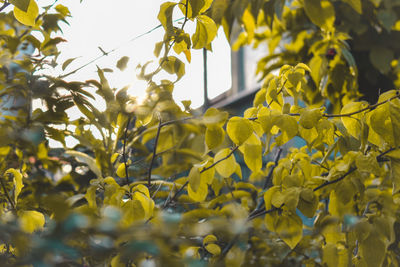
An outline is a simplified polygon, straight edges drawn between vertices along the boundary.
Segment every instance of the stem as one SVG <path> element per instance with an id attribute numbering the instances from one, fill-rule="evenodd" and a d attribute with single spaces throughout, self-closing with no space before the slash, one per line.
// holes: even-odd
<path id="1" fill-rule="evenodd" d="M 127 159 L 126 154 L 126 150 L 127 134 L 128 130 L 131 120 L 131 119 L 129 116 L 127 123 L 124 134 L 123 147 L 123 159 L 125 167 L 125 168 L 126 181 L 127 185 L 131 185 L 130 184 L 128 173 Z"/>
<path id="2" fill-rule="evenodd" d="M 1 12 L 11 4 L 7 1 L 6 0 L 0 8 L 0 12 Z"/>
<path id="3" fill-rule="evenodd" d="M 151 176 L 152 170 L 156 156 L 156 151 L 160 134 L 161 129 L 163 125 L 162 126 L 161 117 L 160 119 L 156 135 L 154 147 L 152 157 L 150 164 L 148 175 L 148 187 L 152 186 L 151 185 Z"/>
<path id="4" fill-rule="evenodd" d="M 342 180 L 347 176 L 356 170 L 358 169 L 355 167 L 350 168 L 345 174 L 344 174 L 338 178 L 334 180 L 330 181 L 328 181 L 313 189 L 314 192 L 322 188 L 327 186 L 338 182 Z"/>
<path id="5" fill-rule="evenodd" d="M 201 173 L 205 172 L 205 171 L 210 169 L 219 163 L 229 158 L 239 147 L 240 146 L 235 146 L 237 147 L 234 147 L 228 155 L 209 166 L 202 169 L 200 172 Z"/>
<path id="6" fill-rule="evenodd" d="M 6 197 L 8 201 L 12 207 L 13 210 L 16 211 L 16 206 L 15 204 L 9 195 L 4 182 L 3 178 L 0 178 L 0 182 L 3 189 Z"/>

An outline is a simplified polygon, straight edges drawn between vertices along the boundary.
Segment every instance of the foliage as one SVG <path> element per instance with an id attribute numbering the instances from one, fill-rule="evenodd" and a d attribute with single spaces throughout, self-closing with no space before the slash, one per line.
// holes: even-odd
<path id="1" fill-rule="evenodd" d="M 356 61 L 352 57 L 353 50 L 345 42 L 354 31 L 357 36 L 379 26 L 390 36 L 398 28 L 396 1 L 271 1 L 186 0 L 162 3 L 158 17 L 165 31 L 164 40 L 155 46 L 156 66 L 147 63 L 139 67 L 139 77 L 148 81 L 148 96 L 142 104 L 128 94 L 126 88 L 118 90 L 111 87 L 102 68 L 98 68 L 98 79 L 84 82 L 69 82 L 57 77 L 39 77 L 36 73 L 57 63 L 57 43 L 64 41 L 57 36 L 58 23 L 67 19 L 69 12 L 63 5 L 50 5 L 38 16 L 34 0 L 2 2 L 4 6 L 15 5 L 13 14 L 1 14 L 1 90 L 4 103 L 8 97 L 27 100 L 19 107 L 2 111 L 0 147 L 1 165 L 0 226 L 1 262 L 8 266 L 30 264 L 34 266 L 142 266 L 146 264 L 202 266 L 210 265 L 247 266 L 398 266 L 400 249 L 400 178 L 400 91 L 391 90 L 380 95 L 377 104 L 358 101 Z M 173 86 L 185 73 L 184 57 L 190 62 L 192 49 L 210 48 L 220 24 L 229 38 L 236 20 L 244 27 L 234 46 L 268 40 L 271 54 L 259 62 L 259 71 L 264 73 L 263 85 L 256 95 L 252 107 L 246 110 L 243 117 L 229 117 L 229 113 L 212 108 L 198 116 L 185 101 L 183 110 L 172 98 Z M 360 23 L 336 25 L 337 13 L 350 4 Z M 47 137 L 65 143 L 65 136 L 75 137 L 80 143 L 71 150 L 48 148 Z M 397 67 L 378 61 L 389 57 L 374 55 L 370 57 L 379 70 L 397 75 Z M 94 98 L 87 87 L 97 88 L 96 94 L 105 100 L 106 109 L 100 112 L 93 103 Z M 23 42 L 35 46 L 37 55 L 20 57 Z M 46 109 L 30 111 L 30 101 L 35 98 L 43 99 Z M 66 111 L 73 106 L 78 107 L 83 116 L 71 122 Z M 305 140 L 305 147 L 286 149 L 287 143 L 295 139 Z M 184 22 L 178 26 L 171 16 L 179 8 L 184 16 Z M 195 33 L 191 36 L 184 31 L 186 23 L 196 23 Z M 161 72 L 176 75 L 175 81 L 159 80 Z M 334 113 L 326 112 L 325 97 L 329 98 Z M 118 69 L 124 69 L 128 61 L 126 57 L 117 62 Z M 293 34 L 286 45 L 278 46 L 288 32 Z M 42 36 L 43 42 L 32 35 L 33 30 Z M 68 68 L 71 59 L 62 64 L 63 70 Z M 378 49 L 376 53 L 396 54 Z M 273 155 L 274 160 L 267 162 L 267 155 Z M 284 49 L 275 55 L 276 47 Z M 279 67 L 279 73 L 270 72 Z M 249 170 L 250 176 L 241 175 Z"/>

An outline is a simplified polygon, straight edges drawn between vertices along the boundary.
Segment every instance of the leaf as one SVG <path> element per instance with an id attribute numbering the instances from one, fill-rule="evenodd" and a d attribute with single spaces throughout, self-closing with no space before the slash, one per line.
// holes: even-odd
<path id="1" fill-rule="evenodd" d="M 17 199 L 24 185 L 22 181 L 22 175 L 18 170 L 11 168 L 5 172 L 5 175 L 10 174 L 14 175 L 13 176 L 14 192 L 14 203 L 17 203 Z"/>
<path id="2" fill-rule="evenodd" d="M 223 141 L 225 136 L 225 132 L 221 126 L 217 125 L 211 125 L 207 127 L 205 135 L 205 141 L 208 148 L 209 149 L 211 150 L 219 146 Z"/>
<path id="3" fill-rule="evenodd" d="M 357 139 L 359 139 L 361 131 L 362 123 L 361 121 L 363 117 L 363 113 L 358 113 L 350 116 L 343 116 L 342 115 L 341 120 L 346 129 L 348 133 Z M 350 102 L 344 106 L 341 111 L 340 114 L 346 114 L 359 111 L 360 110 L 368 106 L 369 105 L 365 102 Z"/>
<path id="4" fill-rule="evenodd" d="M 198 187 L 197 191 L 194 191 L 190 185 L 188 185 L 188 194 L 190 198 L 197 202 L 201 202 L 205 200 L 208 194 L 208 185 L 205 183 L 200 183 L 199 187 Z"/>
<path id="5" fill-rule="evenodd" d="M 214 235 L 207 235 L 203 240 L 203 245 L 206 245 L 210 243 L 214 243 L 218 241 L 217 237 Z"/>
<path id="6" fill-rule="evenodd" d="M 229 115 L 228 112 L 224 111 L 221 111 L 215 108 L 208 108 L 203 117 L 202 122 L 208 127 L 211 125 L 218 125 L 222 127 L 225 123 Z"/>
<path id="7" fill-rule="evenodd" d="M 300 117 L 299 122 L 302 127 L 306 129 L 310 129 L 316 126 L 317 126 L 318 121 L 322 118 L 322 114 L 320 110 L 321 109 L 304 109 L 301 113 Z"/>
<path id="8" fill-rule="evenodd" d="M 160 59 L 160 64 L 162 64 L 162 68 L 167 72 L 170 74 L 176 74 L 177 76 L 177 82 L 185 73 L 185 64 L 175 56 L 168 56 L 167 59 Z"/>
<path id="9" fill-rule="evenodd" d="M 221 254 L 221 248 L 216 244 L 209 244 L 205 246 L 205 249 L 210 253 L 216 256 Z"/>
<path id="10" fill-rule="evenodd" d="M 96 193 L 97 187 L 95 186 L 90 186 L 87 191 L 85 195 L 85 199 L 86 199 L 90 208 L 97 208 L 96 197 Z"/>
<path id="11" fill-rule="evenodd" d="M 229 4 L 229 0 L 214 0 L 212 5 L 211 8 L 211 18 L 218 24 L 220 24 L 226 10 Z"/>
<path id="12" fill-rule="evenodd" d="M 229 177 L 235 172 L 236 168 L 236 163 L 235 159 L 233 155 L 230 155 L 227 159 L 226 157 L 231 153 L 231 149 L 226 148 L 221 150 L 216 154 L 214 158 L 214 162 L 216 162 L 222 160 L 222 161 L 215 165 L 216 170 L 221 176 L 225 177 Z"/>
<path id="13" fill-rule="evenodd" d="M 116 171 L 116 174 L 119 176 L 117 177 L 126 178 L 126 170 L 125 163 L 120 163 Z"/>
<path id="14" fill-rule="evenodd" d="M 192 168 L 189 173 L 188 178 L 189 184 L 192 190 L 194 191 L 198 191 L 199 188 L 201 183 L 201 179 L 199 169 L 196 167 L 192 167 Z"/>
<path id="15" fill-rule="evenodd" d="M 391 161 L 391 176 L 390 176 L 392 181 L 393 187 L 392 193 L 393 195 L 399 192 L 400 190 L 400 159 L 397 159 L 391 158 L 390 163 Z"/>
<path id="16" fill-rule="evenodd" d="M 364 262 L 369 266 L 382 266 L 382 264 L 385 258 L 386 252 L 386 245 L 384 241 L 382 240 L 382 236 L 377 233 L 374 231 L 370 233 L 370 234 L 364 241 L 360 242 L 360 253 Z"/>
<path id="17" fill-rule="evenodd" d="M 154 208 L 155 204 L 153 200 L 151 199 L 148 188 L 145 186 L 140 184 L 132 189 L 133 194 L 132 195 L 132 200 L 135 201 L 139 201 L 144 211 L 144 215 L 143 219 L 148 219 L 152 217 L 153 215 Z"/>
<path id="18" fill-rule="evenodd" d="M 64 71 L 74 60 L 78 58 L 79 57 L 74 57 L 76 58 L 71 58 L 66 60 L 62 65 L 62 70 Z"/>
<path id="19" fill-rule="evenodd" d="M 342 0 L 345 2 L 349 4 L 354 10 L 360 14 L 362 14 L 362 7 L 361 0 Z"/>
<path id="20" fill-rule="evenodd" d="M 124 56 L 122 57 L 121 57 L 118 61 L 116 65 L 116 67 L 122 71 L 124 71 L 126 68 L 129 61 L 129 57 L 125 56 Z"/>
<path id="21" fill-rule="evenodd" d="M 196 26 L 196 30 L 192 37 L 193 48 L 196 49 L 200 49 L 205 47 L 216 37 L 217 31 L 217 27 L 214 21 L 209 17 L 205 15 L 199 15 L 196 20 L 197 20 Z"/>
<path id="22" fill-rule="evenodd" d="M 244 144 L 243 152 L 244 156 L 244 160 L 249 169 L 254 172 L 258 172 L 262 167 L 262 146 L 261 142 L 259 138 L 254 132 L 251 136 Z"/>
<path id="23" fill-rule="evenodd" d="M 65 152 L 68 155 L 72 156 L 76 158 L 78 162 L 81 162 L 87 164 L 89 168 L 92 172 L 96 174 L 97 177 L 102 177 L 102 175 L 101 171 L 97 165 L 95 159 L 84 153 L 77 151 L 69 150 Z"/>
<path id="24" fill-rule="evenodd" d="M 226 127 L 228 135 L 233 142 L 238 145 L 242 145 L 251 135 L 253 131 L 253 128 L 251 123 L 248 119 L 239 117 L 232 117 L 228 122 Z"/>
<path id="25" fill-rule="evenodd" d="M 301 220 L 300 217 L 295 214 L 283 214 L 285 215 L 278 216 L 278 218 L 276 224 L 276 231 L 281 239 L 292 249 L 294 249 L 298 243 L 299 243 L 302 238 L 303 232 L 303 225 Z"/>
<path id="26" fill-rule="evenodd" d="M 284 114 L 280 116 L 276 122 L 276 125 L 280 128 L 281 132 L 281 135 L 276 138 L 276 141 L 277 145 L 283 145 L 297 135 L 298 131 L 298 125 L 296 119 L 286 114 Z"/>
<path id="27" fill-rule="evenodd" d="M 32 233 L 37 230 L 42 229 L 45 223 L 45 218 L 43 214 L 37 211 L 21 211 L 18 213 L 20 228 L 21 226 L 22 230 L 28 233 Z"/>
<path id="28" fill-rule="evenodd" d="M 172 17 L 173 12 L 174 8 L 177 4 L 178 3 L 170 2 L 165 2 L 160 6 L 160 10 L 157 18 L 163 26 L 167 34 L 171 36 L 174 34 L 173 24 Z"/>
<path id="29" fill-rule="evenodd" d="M 382 46 L 374 46 L 370 52 L 369 57 L 373 66 L 379 71 L 384 74 L 388 73 L 391 69 L 391 63 L 394 58 L 394 53 L 392 50 Z"/>
<path id="30" fill-rule="evenodd" d="M 321 0 L 304 0 L 304 8 L 307 15 L 313 23 L 321 28 L 326 29 L 331 29 L 333 26 L 335 18 L 335 13 L 334 8 L 330 1 L 325 0 L 319 1 Z"/>
<path id="31" fill-rule="evenodd" d="M 26 11 L 19 9 L 16 5 L 13 12 L 16 19 L 21 23 L 28 26 L 35 26 L 35 21 L 37 17 L 39 14 L 39 9 L 37 4 L 35 0 L 30 0 L 28 7 Z"/>
<path id="32" fill-rule="evenodd" d="M 9 0 L 8 2 L 12 4 L 19 9 L 24 12 L 27 12 L 30 2 L 35 1 L 33 0 Z"/>

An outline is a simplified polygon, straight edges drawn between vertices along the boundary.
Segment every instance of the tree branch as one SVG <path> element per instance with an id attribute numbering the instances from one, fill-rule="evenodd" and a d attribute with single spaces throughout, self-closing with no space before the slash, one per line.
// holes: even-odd
<path id="1" fill-rule="evenodd" d="M 3 179 L 5 177 L 1 177 L 0 180 L 1 185 L 4 191 L 6 197 L 8 201 L 12 207 L 13 210 L 16 211 L 16 206 L 14 202 L 9 195 L 7 190 L 6 187 L 6 186 Z"/>
<path id="2" fill-rule="evenodd" d="M 151 185 L 151 177 L 153 165 L 156 157 L 156 151 L 160 134 L 160 133 L 162 126 L 161 117 L 159 123 L 157 130 L 154 147 L 152 156 L 148 173 L 148 187 L 152 186 Z"/>
<path id="3" fill-rule="evenodd" d="M 334 180 L 330 181 L 328 181 L 313 189 L 314 192 L 322 188 L 327 186 L 338 182 L 342 180 L 347 176 L 356 170 L 358 169 L 355 167 L 351 167 L 347 172 L 338 178 Z"/>
<path id="4" fill-rule="evenodd" d="M 201 173 L 205 172 L 205 171 L 210 169 L 219 163 L 229 158 L 239 147 L 240 146 L 235 146 L 228 155 L 221 159 L 215 162 L 211 165 L 202 169 L 200 172 Z"/>
<path id="5" fill-rule="evenodd" d="M 0 12 L 1 12 L 11 4 L 7 1 L 6 0 L 0 8 Z"/>

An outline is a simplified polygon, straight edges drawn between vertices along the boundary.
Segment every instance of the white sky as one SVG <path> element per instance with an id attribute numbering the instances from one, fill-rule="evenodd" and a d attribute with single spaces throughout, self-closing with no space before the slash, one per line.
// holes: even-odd
<path id="1" fill-rule="evenodd" d="M 160 4 L 167 0 L 150 0 L 146 1 L 140 0 L 85 0 L 81 3 L 77 0 L 61 0 L 58 2 L 69 7 L 73 17 L 69 18 L 70 26 L 63 25 L 63 37 L 69 42 L 58 45 L 61 52 L 59 59 L 60 64 L 68 58 L 80 57 L 67 67 L 66 73 L 102 54 L 98 46 L 107 51 L 120 47 L 117 51 L 105 57 L 68 78 L 68 80 L 85 80 L 97 78 L 96 69 L 96 64 L 102 68 L 112 68 L 116 70 L 112 73 L 107 74 L 110 84 L 114 87 L 119 89 L 127 85 L 132 84 L 130 91 L 133 95 L 144 97 L 147 82 L 136 80 L 136 65 L 155 59 L 153 52 L 155 43 L 162 40 L 164 29 L 160 28 L 132 42 L 128 42 L 133 38 L 146 32 L 159 24 L 157 17 Z M 209 97 L 213 98 L 231 87 L 230 52 L 229 46 L 221 29 L 213 46 L 214 53 L 208 53 L 208 79 Z M 182 53 L 179 57 L 186 64 L 186 75 L 175 85 L 174 96 L 176 101 L 191 100 L 193 108 L 203 104 L 203 59 L 201 50 L 192 51 L 192 60 L 189 65 Z M 128 68 L 122 72 L 115 68 L 115 63 L 123 56 L 130 57 Z M 194 32 L 195 24 L 189 20 L 185 27 L 190 32 Z M 39 0 L 39 5 L 47 4 L 54 2 L 49 0 Z M 175 19 L 182 17 L 180 10 L 176 15 Z"/>

